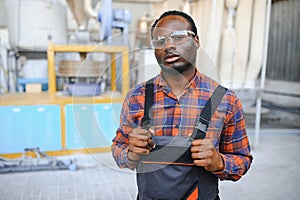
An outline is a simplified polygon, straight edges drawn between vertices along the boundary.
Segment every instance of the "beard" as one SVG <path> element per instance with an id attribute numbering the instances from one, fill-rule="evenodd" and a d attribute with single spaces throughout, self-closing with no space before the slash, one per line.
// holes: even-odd
<path id="1" fill-rule="evenodd" d="M 175 63 L 174 64 L 168 65 L 169 66 L 162 64 L 160 64 L 162 71 L 164 71 L 172 74 L 176 74 L 180 73 L 180 74 L 187 70 L 188 69 L 192 66 L 191 64 Z"/>
<path id="2" fill-rule="evenodd" d="M 162 71 L 163 71 L 170 74 L 182 74 L 187 71 L 194 68 L 193 61 L 192 63 L 187 61 L 188 60 L 183 60 L 185 61 L 179 61 L 172 63 L 167 64 L 167 65 L 163 63 L 159 63 L 160 66 Z"/>

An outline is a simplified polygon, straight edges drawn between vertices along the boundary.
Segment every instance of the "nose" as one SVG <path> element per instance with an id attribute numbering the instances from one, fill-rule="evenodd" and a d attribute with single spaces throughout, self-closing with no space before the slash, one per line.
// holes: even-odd
<path id="1" fill-rule="evenodd" d="M 165 47 L 165 49 L 174 48 L 175 48 L 175 44 L 172 38 L 171 37 L 167 37 L 169 38 L 166 38 Z"/>

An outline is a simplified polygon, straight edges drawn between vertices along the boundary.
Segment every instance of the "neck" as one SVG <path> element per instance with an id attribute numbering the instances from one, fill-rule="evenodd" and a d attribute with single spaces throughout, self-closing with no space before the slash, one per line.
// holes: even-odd
<path id="1" fill-rule="evenodd" d="M 162 76 L 174 94 L 178 97 L 183 93 L 185 87 L 187 86 L 194 76 L 196 72 L 196 70 L 193 66 L 193 68 L 189 68 L 189 69 L 183 72 L 179 73 L 171 73 L 164 71 L 162 71 Z"/>

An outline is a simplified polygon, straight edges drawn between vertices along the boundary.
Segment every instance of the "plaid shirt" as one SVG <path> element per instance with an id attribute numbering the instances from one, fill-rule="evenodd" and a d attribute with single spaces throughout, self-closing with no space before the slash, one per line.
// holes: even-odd
<path id="1" fill-rule="evenodd" d="M 190 136 L 198 118 L 206 103 L 219 83 L 197 71 L 195 76 L 185 88 L 181 96 L 177 98 L 159 74 L 154 80 L 154 102 L 152 107 L 150 108 L 149 113 L 151 120 L 150 125 L 155 131 L 155 135 L 182 136 Z M 245 124 L 241 102 L 233 91 L 228 90 L 224 96 L 221 103 L 213 115 L 206 134 L 206 138 L 210 139 L 213 143 L 216 149 L 223 156 L 225 167 L 223 171 L 213 172 L 219 179 L 237 180 L 247 171 L 250 166 L 252 159 Z M 129 91 L 123 104 L 120 120 L 120 127 L 117 129 L 116 136 L 113 140 L 112 149 L 113 156 L 119 167 L 134 169 L 138 163 L 131 162 L 127 159 L 128 143 L 128 135 L 133 129 L 141 125 L 141 120 L 144 114 L 145 90 L 145 82 L 136 86 Z"/>

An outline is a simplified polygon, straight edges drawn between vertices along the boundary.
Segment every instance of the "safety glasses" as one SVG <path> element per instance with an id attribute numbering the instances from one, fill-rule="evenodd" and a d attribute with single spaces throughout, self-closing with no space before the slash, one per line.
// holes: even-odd
<path id="1" fill-rule="evenodd" d="M 157 37 L 153 39 L 152 40 L 152 44 L 154 48 L 160 48 L 164 47 L 169 39 L 172 40 L 173 43 L 177 45 L 182 44 L 187 41 L 190 37 L 190 36 L 194 37 L 195 35 L 195 33 L 189 30 L 180 30 L 178 31 L 172 32 L 169 37 L 164 36 L 162 35 Z"/>

